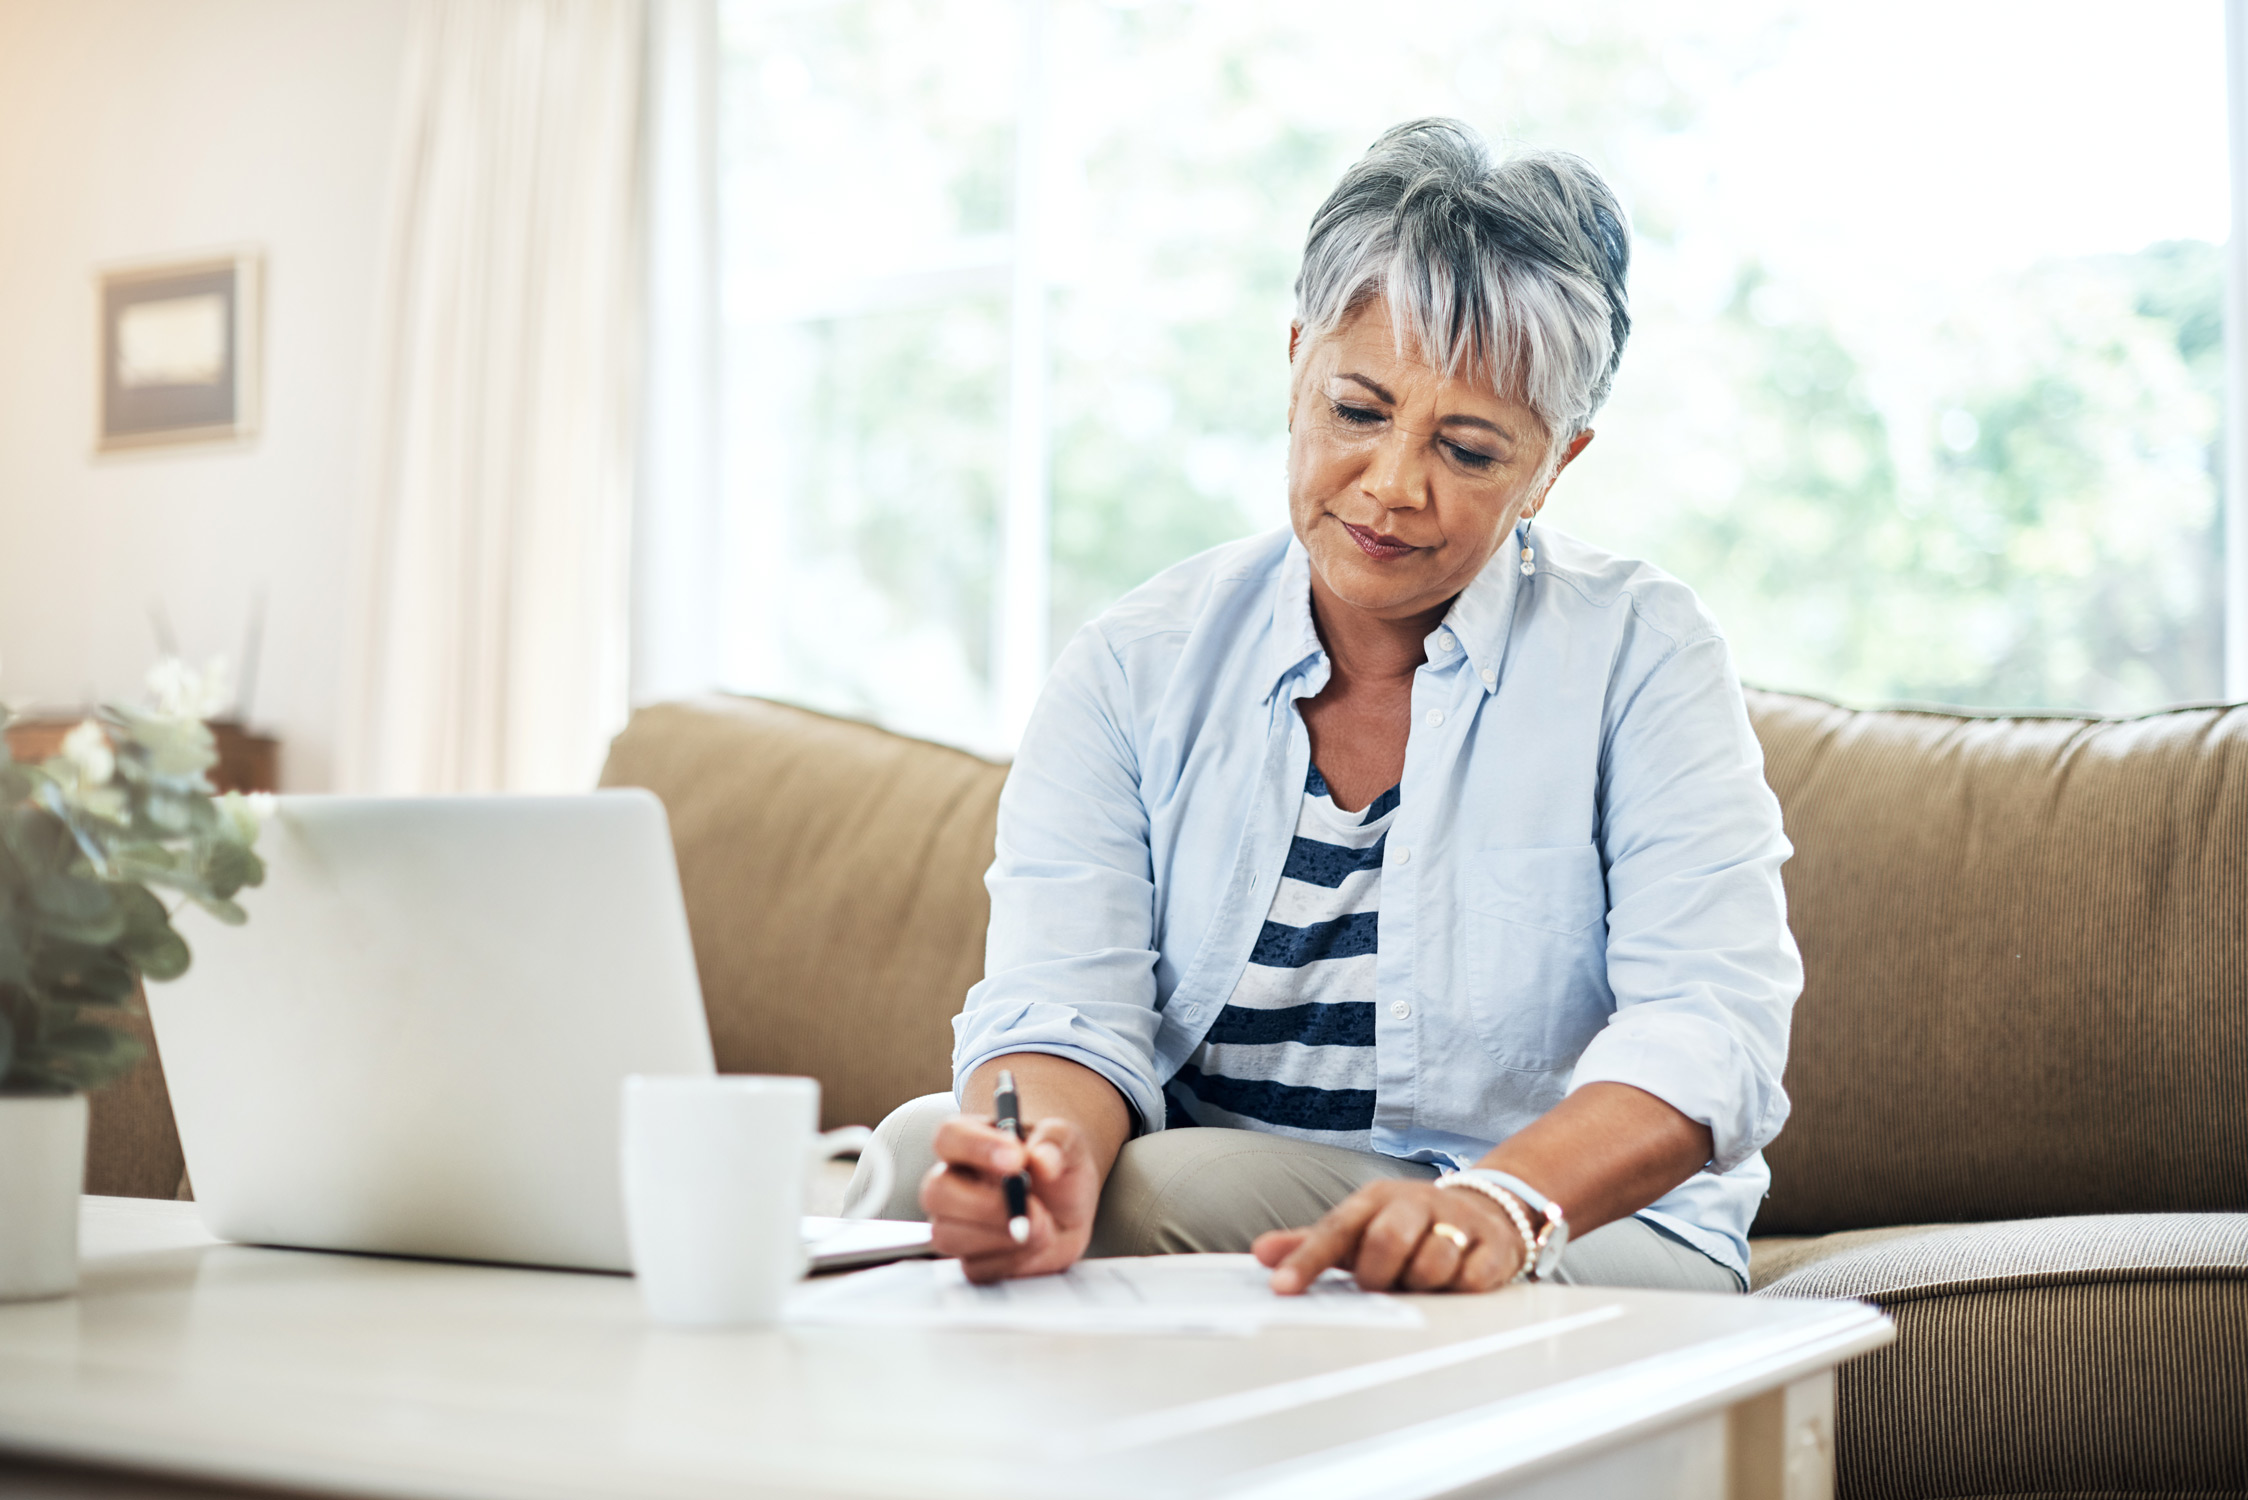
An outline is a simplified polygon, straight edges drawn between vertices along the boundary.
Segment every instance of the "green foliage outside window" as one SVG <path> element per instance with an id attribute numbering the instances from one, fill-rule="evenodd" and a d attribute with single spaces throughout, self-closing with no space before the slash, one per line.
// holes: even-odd
<path id="1" fill-rule="evenodd" d="M 1865 371 L 1831 326 L 1760 294 L 1768 285 L 1752 265 L 1706 339 L 1725 362 L 1713 376 L 1734 394 L 1732 472 L 1702 506 L 1633 518 L 1643 553 L 1693 584 L 1725 627 L 1750 680 L 1862 702 L 1913 701 L 2029 709 L 2123 711 L 2217 697 L 2222 689 L 2218 415 L 2222 291 L 2215 246 L 2185 241 L 2135 254 L 2053 262 L 2000 286 L 1938 331 L 1944 380 L 1925 400 L 1931 419 L 1922 431 L 1902 431 L 1869 396 Z M 1624 487 L 1604 485 L 1605 495 L 1573 496 L 1563 524 L 1598 535 L 1602 521 L 1586 513 Z M 1622 400 L 1602 427 L 1618 429 L 1640 414 Z"/>
<path id="2" fill-rule="evenodd" d="M 1783 263 L 1712 214 L 1678 164 L 1707 110 L 1780 54 L 1804 12 L 1775 0 L 1720 15 L 1611 0 L 1514 7 L 1432 2 L 1417 27 L 1370 53 L 1328 6 L 1051 3 L 1051 149 L 1068 164 L 1051 198 L 1051 600 L 1054 643 L 1161 568 L 1212 545 L 1284 523 L 1286 332 L 1297 253 L 1312 209 L 1379 128 L 1414 113 L 1455 113 L 1495 138 L 1578 150 L 1610 176 L 1635 216 L 1635 333 L 1594 445 L 1555 491 L 1551 523 L 1682 577 L 1724 627 L 1746 680 L 1863 703 L 1912 701 L 2037 710 L 2134 711 L 2221 694 L 2221 268 L 2216 245 L 2174 239 L 2131 254 L 2063 257 L 1929 290 L 1903 329 L 1870 327 L 1857 286 L 1817 263 Z M 793 333 L 800 460 L 774 488 L 856 591 L 842 615 L 881 617 L 860 634 L 800 602 L 778 612 L 778 630 L 796 632 L 797 692 L 925 732 L 946 732 L 928 714 L 987 683 L 1008 380 L 1005 296 L 962 291 L 919 308 L 820 313 Z M 841 0 L 791 12 L 731 7 L 737 180 L 822 203 L 808 166 L 864 147 L 867 164 L 916 152 L 903 189 L 859 183 L 907 240 L 968 242 L 1012 223 L 1011 51 L 1013 6 L 949 8 L 910 0 Z M 1923 266 L 1942 269 L 1946 225 L 1929 222 Z M 728 231 L 745 247 L 762 231 L 745 217 Z M 1868 203 L 1867 214 L 1913 214 L 1916 205 Z M 868 661 L 910 659 L 877 681 Z"/>

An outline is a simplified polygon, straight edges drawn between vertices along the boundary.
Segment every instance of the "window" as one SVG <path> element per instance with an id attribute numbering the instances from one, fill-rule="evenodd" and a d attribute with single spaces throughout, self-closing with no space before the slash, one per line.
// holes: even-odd
<path id="1" fill-rule="evenodd" d="M 1284 522 L 1285 339 L 1296 259 L 1311 210 L 1381 128 L 1421 114 L 1458 115 L 1493 138 L 1575 149 L 1607 174 L 1635 216 L 1634 335 L 1595 443 L 1554 494 L 1552 522 L 1685 577 L 1726 627 L 1747 680 L 1854 700 L 2123 711 L 2223 693 L 2223 590 L 2218 471 L 2227 187 L 2222 12 L 2212 3 L 2141 10 L 2117 27 L 2089 8 L 1910 3 L 1889 6 L 1425 3 L 1367 33 L 1364 8 L 1325 0 L 1105 3 L 1100 0 L 728 0 L 721 5 L 720 146 L 728 447 L 726 672 L 732 683 L 978 747 L 1009 744 L 1056 642 L 1154 571 L 1202 548 Z"/>

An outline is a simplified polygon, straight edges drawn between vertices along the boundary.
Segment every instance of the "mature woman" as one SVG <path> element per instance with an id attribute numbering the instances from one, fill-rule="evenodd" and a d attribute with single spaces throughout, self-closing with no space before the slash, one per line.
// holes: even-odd
<path id="1" fill-rule="evenodd" d="M 1589 444 L 1628 330 L 1625 221 L 1607 187 L 1577 159 L 1534 153 L 1493 165 L 1466 127 L 1427 120 L 1392 129 L 1344 178 L 1313 220 L 1297 285 L 1289 406 L 1291 531 L 1220 548 L 1169 569 L 1080 632 L 1057 663 L 1001 797 L 987 970 L 956 1023 L 956 1094 L 908 1105 L 884 1124 L 943 1250 L 981 1281 L 1060 1270 L 1084 1255 L 1254 1249 L 1284 1294 L 1337 1265 L 1374 1288 L 1486 1290 L 1520 1277 L 1731 1292 L 1745 1284 L 1747 1229 L 1769 1178 L 1759 1153 L 1787 1116 L 1780 1071 L 1801 968 L 1785 922 L 1780 869 L 1789 852 L 1722 635 L 1681 583 L 1561 534 L 1539 519 L 1558 474 Z M 989 1123 L 999 1072 L 1017 1079 L 1028 1140 L 1021 1146 Z M 1000 1180 L 1023 1169 L 1032 1185 L 1027 1240 L 1011 1235 Z"/>

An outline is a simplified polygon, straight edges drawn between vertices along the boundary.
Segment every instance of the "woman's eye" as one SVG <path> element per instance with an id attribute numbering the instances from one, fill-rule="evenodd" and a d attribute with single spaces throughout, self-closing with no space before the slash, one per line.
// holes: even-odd
<path id="1" fill-rule="evenodd" d="M 1470 469 L 1478 471 L 1487 469 L 1498 461 L 1495 456 L 1455 444 L 1446 444 L 1457 462 Z"/>
<path id="2" fill-rule="evenodd" d="M 1364 426 L 1377 424 L 1383 420 L 1382 413 L 1374 409 L 1341 402 L 1330 401 L 1331 408 L 1338 419 L 1348 424 Z"/>

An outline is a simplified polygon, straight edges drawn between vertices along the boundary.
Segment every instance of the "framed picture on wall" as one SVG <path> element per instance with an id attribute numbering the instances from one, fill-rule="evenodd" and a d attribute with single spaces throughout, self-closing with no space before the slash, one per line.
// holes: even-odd
<path id="1" fill-rule="evenodd" d="M 256 432 L 259 401 L 261 258 L 252 252 L 227 256 L 114 268 L 100 274 L 99 448 L 104 451 L 172 444 L 246 439 Z"/>

